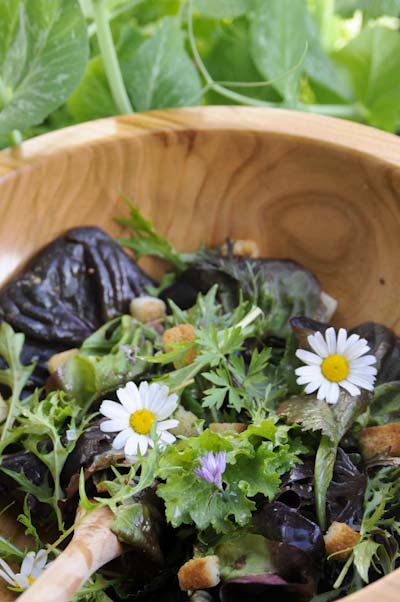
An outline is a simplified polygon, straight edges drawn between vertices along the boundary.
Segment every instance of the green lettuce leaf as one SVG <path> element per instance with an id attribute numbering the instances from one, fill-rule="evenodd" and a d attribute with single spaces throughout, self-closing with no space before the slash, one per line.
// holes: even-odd
<path id="1" fill-rule="evenodd" d="M 189 524 L 194 523 L 198 530 L 203 530 L 211 526 L 219 533 L 225 533 L 247 524 L 255 507 L 253 498 L 258 492 L 271 500 L 279 490 L 280 476 L 298 461 L 298 454 L 305 450 L 289 438 L 288 427 L 274 425 L 273 420 L 266 420 L 257 426 L 251 426 L 239 435 L 228 434 L 222 435 L 206 430 L 200 436 L 187 439 L 167 448 L 161 457 L 158 472 L 159 477 L 167 482 L 158 485 L 157 493 L 165 502 L 167 519 L 175 527 L 185 523 Z M 195 474 L 200 458 L 210 451 L 214 452 L 225 451 L 227 455 L 227 465 L 222 477 L 226 487 L 220 491 L 214 484 L 205 481 Z"/>
<path id="2" fill-rule="evenodd" d="M 21 363 L 20 358 L 24 343 L 26 337 L 21 333 L 16 333 L 8 323 L 2 322 L 0 326 L 0 355 L 6 363 L 6 367 L 0 370 L 0 383 L 7 386 L 11 391 L 11 395 L 6 401 L 8 408 L 8 413 L 5 422 L 1 427 L 0 448 L 0 454 L 4 447 L 5 443 L 13 427 L 15 421 L 22 412 L 23 405 L 20 401 L 21 394 L 31 375 L 34 368 L 33 364 L 25 366 Z"/>

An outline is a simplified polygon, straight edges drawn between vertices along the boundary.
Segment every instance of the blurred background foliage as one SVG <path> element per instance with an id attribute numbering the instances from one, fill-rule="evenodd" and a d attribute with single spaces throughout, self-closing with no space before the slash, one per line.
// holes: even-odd
<path id="1" fill-rule="evenodd" d="M 80 122 L 124 113 L 171 107 L 214 104 L 238 104 L 289 108 L 350 119 L 395 132 L 400 124 L 400 0 L 2 0 L 0 8 L 0 146 L 4 147 L 30 137 Z"/>

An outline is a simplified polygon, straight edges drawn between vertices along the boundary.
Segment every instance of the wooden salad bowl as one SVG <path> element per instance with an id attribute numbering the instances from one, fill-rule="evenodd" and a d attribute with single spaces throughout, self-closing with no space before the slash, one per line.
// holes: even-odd
<path id="1" fill-rule="evenodd" d="M 80 225 L 99 225 L 113 235 L 121 234 L 121 227 L 113 219 L 128 212 L 120 196 L 125 193 L 179 250 L 194 251 L 202 242 L 207 246 L 222 243 L 226 237 L 255 239 L 264 256 L 295 259 L 310 269 L 319 277 L 323 289 L 339 301 L 334 323 L 347 327 L 369 320 L 381 322 L 400 333 L 399 279 L 400 271 L 400 140 L 394 136 L 355 123 L 290 111 L 235 107 L 209 107 L 158 111 L 91 122 L 47 134 L 0 153 L 0 283 L 35 251 L 68 228 Z M 381 602 L 398 602 L 400 594 L 400 569 L 358 593 L 345 598 L 349 602 L 374 602 L 378 595 Z M 0 533 L 9 534 L 21 542 L 22 530 L 16 531 L 14 515 L 0 516 Z M 155 276 L 163 267 L 154 261 L 143 264 Z M 12 593 L 0 589 L 0 599 L 5 602 L 14 598 Z"/>

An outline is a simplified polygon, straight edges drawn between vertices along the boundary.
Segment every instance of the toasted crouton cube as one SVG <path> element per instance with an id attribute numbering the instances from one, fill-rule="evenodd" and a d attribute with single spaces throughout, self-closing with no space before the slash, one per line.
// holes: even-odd
<path id="1" fill-rule="evenodd" d="M 63 365 L 72 357 L 76 355 L 80 350 L 76 348 L 72 348 L 65 351 L 56 354 L 50 357 L 47 362 L 47 366 L 48 370 L 51 374 L 55 372 Z"/>
<path id="2" fill-rule="evenodd" d="M 142 322 L 150 322 L 160 320 L 165 316 L 166 310 L 166 306 L 163 300 L 158 298 L 144 295 L 133 299 L 130 304 L 130 312 L 133 317 Z"/>
<path id="3" fill-rule="evenodd" d="M 234 256 L 245 256 L 253 258 L 258 258 L 260 254 L 258 245 L 254 240 L 248 239 L 239 239 L 232 242 L 232 252 Z M 221 249 L 221 254 L 226 256 L 228 253 L 228 246 L 225 242 Z"/>
<path id="4" fill-rule="evenodd" d="M 400 456 L 400 423 L 390 423 L 383 426 L 368 427 L 362 429 L 360 437 L 360 446 L 363 458 L 367 460 L 379 454 L 386 454 L 393 457 L 396 457 Z"/>
<path id="5" fill-rule="evenodd" d="M 217 433 L 230 433 L 228 432 L 236 433 L 240 433 L 247 429 L 247 425 L 242 423 L 210 423 L 209 428 L 212 432 Z"/>
<path id="6" fill-rule="evenodd" d="M 360 534 L 347 525 L 347 524 L 334 521 L 330 526 L 324 537 L 327 556 L 334 554 L 334 559 L 345 562 L 351 553 L 350 548 L 354 547 L 360 540 Z"/>
<path id="7" fill-rule="evenodd" d="M 173 350 L 173 343 L 193 342 L 196 338 L 194 326 L 191 324 L 181 324 L 164 331 L 162 339 L 165 351 L 167 352 Z M 188 365 L 193 362 L 196 356 L 196 349 L 190 349 L 183 358 L 183 360 L 174 362 L 174 367 L 179 368 Z"/>
<path id="8" fill-rule="evenodd" d="M 178 578 L 180 587 L 183 591 L 203 589 L 207 589 L 215 586 L 220 582 L 219 561 L 217 556 L 213 555 L 200 558 L 192 559 L 185 563 L 178 571 Z"/>

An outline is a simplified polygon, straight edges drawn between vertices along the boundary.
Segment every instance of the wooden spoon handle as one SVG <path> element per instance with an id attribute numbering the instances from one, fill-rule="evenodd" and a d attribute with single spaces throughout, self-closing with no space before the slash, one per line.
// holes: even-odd
<path id="1" fill-rule="evenodd" d="M 69 545 L 32 585 L 29 589 L 18 598 L 18 602 L 69 602 L 71 598 L 96 570 L 122 553 L 122 547 L 117 538 L 109 528 L 113 516 L 110 510 L 104 506 L 95 510 L 85 518 L 76 530 L 73 538 Z"/>

